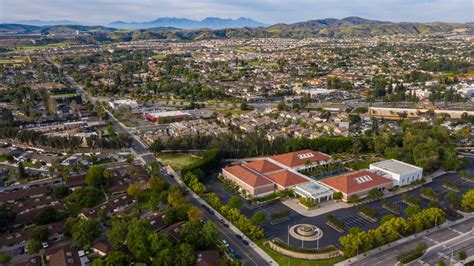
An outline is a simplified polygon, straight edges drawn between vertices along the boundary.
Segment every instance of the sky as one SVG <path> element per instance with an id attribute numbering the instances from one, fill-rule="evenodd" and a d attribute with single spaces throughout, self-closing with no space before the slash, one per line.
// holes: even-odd
<path id="1" fill-rule="evenodd" d="M 23 20 L 69 20 L 85 24 L 106 24 L 110 22 L 119 20 L 140 22 L 153 20 L 159 17 L 182 17 L 199 20 L 209 16 L 228 18 L 248 17 L 267 24 L 282 23 L 290 23 L 314 19 L 331 18 L 342 18 L 350 16 L 357 16 L 370 19 L 399 22 L 431 22 L 435 21 L 450 22 L 474 22 L 474 0 L 285 0 L 144 0 L 0 0 L 0 22 L 13 22 Z"/>

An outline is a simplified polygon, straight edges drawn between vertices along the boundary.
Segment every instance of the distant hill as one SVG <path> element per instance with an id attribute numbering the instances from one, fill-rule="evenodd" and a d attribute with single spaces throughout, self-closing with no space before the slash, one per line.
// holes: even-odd
<path id="1" fill-rule="evenodd" d="M 112 22 L 107 26 L 120 29 L 145 29 L 159 27 L 169 27 L 181 29 L 201 29 L 205 28 L 214 29 L 235 28 L 250 27 L 263 27 L 267 25 L 248 18 L 241 17 L 237 19 L 225 19 L 214 17 L 208 17 L 200 21 L 185 18 L 163 17 L 152 21 L 146 22 L 128 22 L 118 21 Z"/>
<path id="2" fill-rule="evenodd" d="M 185 40 L 219 39 L 234 38 L 262 38 L 271 37 L 294 38 L 322 37 L 341 38 L 384 36 L 401 34 L 415 35 L 439 33 L 462 32 L 474 35 L 474 23 L 467 23 L 463 24 L 438 22 L 434 23 L 418 23 L 404 22 L 398 23 L 365 19 L 357 17 L 349 17 L 342 19 L 336 19 L 332 18 L 308 21 L 289 24 L 277 24 L 266 27 L 242 27 L 234 26 L 230 28 L 216 29 L 221 23 L 223 19 L 213 18 L 208 18 L 201 21 L 204 28 L 196 29 L 183 29 L 193 24 L 192 20 L 173 18 L 161 18 L 149 23 L 159 26 L 143 29 L 116 29 L 119 27 L 86 26 L 74 25 L 46 26 L 34 26 L 14 24 L 0 24 L 0 34 L 43 34 L 49 33 L 62 34 L 73 33 L 77 31 L 89 33 L 88 41 L 94 40 L 99 41 L 122 41 L 152 39 Z M 233 21 L 234 25 L 241 25 L 238 19 Z M 116 24 L 131 24 L 123 22 L 115 22 Z M 240 21 L 247 20 L 241 17 Z"/>
<path id="3" fill-rule="evenodd" d="M 15 24 L 29 25 L 34 26 L 45 26 L 64 25 L 78 25 L 82 24 L 77 22 L 66 20 L 53 20 L 49 21 L 37 20 L 24 20 L 20 21 L 16 21 Z"/>

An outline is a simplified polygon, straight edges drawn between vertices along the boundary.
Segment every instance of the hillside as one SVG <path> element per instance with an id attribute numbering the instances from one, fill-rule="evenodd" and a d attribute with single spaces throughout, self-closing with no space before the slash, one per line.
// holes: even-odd
<path id="1" fill-rule="evenodd" d="M 99 36 L 98 41 L 119 41 L 153 39 L 196 40 L 222 38 L 282 37 L 287 38 L 330 37 L 337 38 L 366 37 L 403 34 L 413 35 L 439 33 L 460 32 L 466 32 L 469 34 L 474 34 L 474 23 L 459 24 L 438 22 L 434 23 L 411 23 L 405 22 L 399 23 L 371 20 L 355 17 L 349 17 L 342 19 L 334 19 L 332 18 L 287 24 L 277 24 L 267 27 L 252 28 L 248 27 L 239 28 L 213 29 L 208 28 L 202 29 L 185 30 L 168 27 L 158 27 L 145 29 L 131 30 L 120 30 L 115 28 L 96 26 L 63 25 L 59 26 L 33 26 L 14 24 L 0 24 L 0 34 L 44 34 L 48 33 L 55 34 L 75 34 L 76 30 L 82 33 L 89 33 L 92 37 Z"/>

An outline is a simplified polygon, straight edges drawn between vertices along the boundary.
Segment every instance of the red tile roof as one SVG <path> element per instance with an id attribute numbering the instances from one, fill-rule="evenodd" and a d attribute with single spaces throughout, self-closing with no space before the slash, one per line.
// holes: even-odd
<path id="1" fill-rule="evenodd" d="M 244 164 L 244 166 L 250 168 L 259 173 L 266 173 L 275 171 L 280 170 L 282 170 L 282 168 L 275 164 L 267 160 L 259 160 Z"/>
<path id="2" fill-rule="evenodd" d="M 287 187 L 303 183 L 308 182 L 308 180 L 294 173 L 287 170 L 283 170 L 285 171 L 281 171 L 274 173 L 265 175 L 276 183 L 280 185 L 280 186 Z"/>
<path id="3" fill-rule="evenodd" d="M 369 171 L 365 170 L 361 170 L 359 171 L 346 173 L 344 174 L 320 180 L 320 182 L 325 184 L 337 190 L 346 194 L 350 194 L 355 193 L 360 191 L 379 187 L 383 185 L 392 184 L 393 180 L 386 178 Z"/>
<path id="4" fill-rule="evenodd" d="M 250 170 L 242 166 L 238 165 L 236 166 L 232 166 L 224 168 L 224 170 L 238 178 L 242 181 L 249 185 L 253 187 L 257 187 L 272 184 L 272 182 L 257 173 L 253 172 Z"/>
<path id="5" fill-rule="evenodd" d="M 318 152 L 313 151 L 308 149 L 304 150 L 293 152 L 277 155 L 276 155 L 269 158 L 273 160 L 289 167 L 294 167 L 304 165 L 308 161 L 312 163 L 329 160 L 331 157 L 328 155 Z"/>

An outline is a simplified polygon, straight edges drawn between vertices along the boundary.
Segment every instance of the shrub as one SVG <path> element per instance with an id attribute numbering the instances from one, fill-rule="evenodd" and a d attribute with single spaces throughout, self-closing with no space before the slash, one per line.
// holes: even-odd
<path id="1" fill-rule="evenodd" d="M 342 192 L 334 192 L 333 195 L 333 199 L 338 200 L 342 199 L 343 195 Z"/>
<path id="2" fill-rule="evenodd" d="M 305 198 L 301 197 L 300 199 L 299 197 L 299 203 L 300 203 L 305 206 L 309 208 L 315 207 L 319 205 L 319 202 L 317 200 L 310 198 Z"/>
<path id="3" fill-rule="evenodd" d="M 467 254 L 465 250 L 460 250 L 458 253 L 459 260 L 465 260 L 467 258 Z"/>
<path id="4" fill-rule="evenodd" d="M 373 219 L 376 219 L 377 217 L 377 213 L 374 209 L 367 206 L 361 206 L 357 208 L 358 212 L 359 212 Z"/>
<path id="5" fill-rule="evenodd" d="M 290 212 L 288 210 L 284 210 L 286 211 L 283 211 L 271 214 L 271 218 L 274 220 L 281 219 L 286 217 L 290 215 Z"/>
<path id="6" fill-rule="evenodd" d="M 420 191 L 422 196 L 431 200 L 432 201 L 437 201 L 438 199 L 438 194 L 435 192 L 430 188 L 424 188 L 426 187 L 422 188 L 421 189 Z"/>
<path id="7" fill-rule="evenodd" d="M 327 223 L 328 222 L 339 229 L 344 230 L 345 225 L 343 221 L 330 214 L 326 216 Z"/>
<path id="8" fill-rule="evenodd" d="M 11 260 L 11 256 L 3 254 L 4 255 L 0 255 L 0 264 L 6 264 L 10 262 Z"/>
<path id="9" fill-rule="evenodd" d="M 355 204 L 356 203 L 360 202 L 360 197 L 358 195 L 354 194 L 355 195 L 351 195 L 348 199 L 348 202 L 351 203 Z"/>

